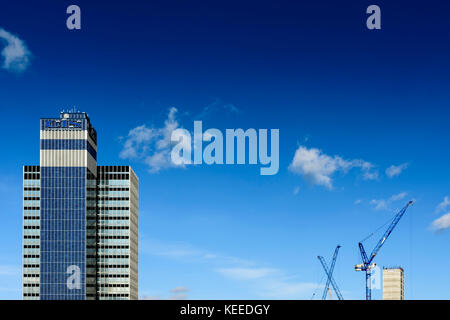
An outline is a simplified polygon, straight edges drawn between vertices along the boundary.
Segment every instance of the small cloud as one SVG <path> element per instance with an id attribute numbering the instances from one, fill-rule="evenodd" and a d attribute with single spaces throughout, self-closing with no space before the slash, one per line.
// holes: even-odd
<path id="1" fill-rule="evenodd" d="M 185 300 L 189 297 L 188 296 L 187 292 L 191 291 L 186 287 L 177 287 L 170 290 L 169 289 L 170 297 L 166 294 L 160 295 L 142 295 L 140 299 L 141 300 Z M 161 297 L 165 295 L 165 298 Z"/>
<path id="2" fill-rule="evenodd" d="M 407 192 L 401 192 L 401 193 L 394 195 L 390 198 L 391 202 L 396 201 L 403 199 L 407 196 Z"/>
<path id="3" fill-rule="evenodd" d="M 216 270 L 223 275 L 227 276 L 227 277 L 239 280 L 250 280 L 262 278 L 277 272 L 275 269 L 263 268 L 224 268 Z"/>
<path id="4" fill-rule="evenodd" d="M 354 204 L 357 205 L 362 203 L 362 200 L 358 199 L 354 201 Z"/>
<path id="5" fill-rule="evenodd" d="M 351 168 L 358 168 L 362 171 L 364 180 L 373 180 L 378 178 L 378 172 L 373 169 L 374 165 L 368 162 L 358 159 L 350 160 L 346 160 L 338 156 L 330 156 L 315 148 L 308 149 L 307 147 L 299 146 L 289 167 L 289 170 L 304 177 L 310 184 L 323 186 L 330 190 L 333 188 L 332 181 L 332 176 L 337 172 L 347 173 Z"/>
<path id="6" fill-rule="evenodd" d="M 378 171 L 365 171 L 363 174 L 363 179 L 366 180 L 377 180 L 379 178 L 379 174 Z"/>
<path id="7" fill-rule="evenodd" d="M 386 169 L 385 174 L 390 178 L 394 178 L 392 177 L 398 176 L 407 168 L 409 164 L 408 163 L 404 163 L 397 166 L 393 165 L 392 165 Z"/>
<path id="8" fill-rule="evenodd" d="M 196 119 L 202 119 L 216 113 L 222 112 L 234 114 L 240 114 L 242 111 L 237 107 L 233 104 L 229 103 L 226 103 L 220 99 L 216 98 L 213 102 L 204 107 L 202 111 L 196 117 Z"/>
<path id="9" fill-rule="evenodd" d="M 180 286 L 181 287 L 178 287 L 174 288 L 169 291 L 171 293 L 185 293 L 190 291 L 189 288 Z"/>
<path id="10" fill-rule="evenodd" d="M 443 231 L 449 228 L 450 228 L 450 213 L 448 213 L 433 221 L 432 226 L 431 224 L 431 229 L 437 232 Z"/>
<path id="11" fill-rule="evenodd" d="M 171 139 L 172 132 L 180 126 L 176 117 L 178 110 L 173 107 L 169 109 L 168 116 L 164 123 L 164 126 L 160 128 L 149 128 L 144 125 L 139 126 L 130 130 L 123 144 L 123 148 L 119 155 L 122 159 L 137 159 L 142 161 L 149 166 L 149 173 L 156 173 L 162 170 L 170 168 L 185 168 L 184 164 L 180 164 L 178 165 L 171 160 L 171 148 L 172 144 Z"/>
<path id="12" fill-rule="evenodd" d="M 1 52 L 1 56 L 3 57 L 3 61 L 2 68 L 10 72 L 21 73 L 25 71 L 30 65 L 31 53 L 28 49 L 24 41 L 19 38 L 11 33 L 7 31 L 0 27 L 0 42 L 5 44 L 5 46 Z"/>
<path id="13" fill-rule="evenodd" d="M 298 195 L 300 190 L 300 189 L 298 186 L 294 188 L 293 193 L 294 195 Z"/>
<path id="14" fill-rule="evenodd" d="M 173 294 L 169 297 L 169 300 L 186 300 L 188 297 L 187 291 L 188 292 L 190 291 L 189 288 L 180 286 L 170 290 L 169 292 Z"/>
<path id="15" fill-rule="evenodd" d="M 443 201 L 436 207 L 436 213 L 442 212 L 446 210 L 449 205 L 450 207 L 450 201 L 449 197 L 445 196 Z"/>
<path id="16" fill-rule="evenodd" d="M 370 201 L 370 204 L 373 205 L 375 210 L 389 210 L 392 203 L 403 199 L 407 196 L 407 192 L 402 192 L 398 194 L 396 194 L 387 199 L 374 199 Z"/>

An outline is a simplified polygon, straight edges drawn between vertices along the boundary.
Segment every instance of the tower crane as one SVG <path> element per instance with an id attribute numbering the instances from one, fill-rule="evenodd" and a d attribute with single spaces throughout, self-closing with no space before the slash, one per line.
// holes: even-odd
<path id="1" fill-rule="evenodd" d="M 322 299 L 322 300 L 326 300 L 326 297 L 328 291 L 331 299 L 331 291 L 329 291 L 330 282 L 339 300 L 343 300 L 343 297 L 333 277 L 333 272 L 335 265 L 339 249 L 342 246 L 338 245 L 335 250 L 332 260 L 330 268 L 329 269 L 327 265 L 324 258 L 322 256 L 318 256 L 318 258 L 322 265 L 327 275 L 327 280 L 326 285 L 323 292 Z"/>
<path id="2" fill-rule="evenodd" d="M 405 213 L 409 206 L 413 204 L 413 201 L 409 201 L 394 217 L 390 225 L 376 245 L 373 250 L 369 257 L 366 252 L 362 243 L 365 239 L 358 243 L 359 248 L 363 263 L 355 265 L 355 271 L 366 271 L 366 300 L 371 300 L 371 270 L 377 265 L 374 263 L 372 263 L 375 257 L 402 217 Z M 369 237 L 373 235 L 372 233 Z"/>

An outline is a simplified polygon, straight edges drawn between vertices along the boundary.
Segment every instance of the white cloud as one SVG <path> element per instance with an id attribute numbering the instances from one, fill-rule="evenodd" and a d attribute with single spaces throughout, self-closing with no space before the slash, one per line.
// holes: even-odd
<path id="1" fill-rule="evenodd" d="M 126 140 L 124 144 L 124 147 L 120 154 L 120 157 L 126 159 L 137 158 L 143 155 L 148 149 L 148 145 L 157 135 L 156 130 L 148 128 L 144 125 L 135 128 L 130 131 Z"/>
<path id="2" fill-rule="evenodd" d="M 318 284 L 293 280 L 297 276 L 291 276 L 279 269 L 262 266 L 257 263 L 236 257 L 207 252 L 184 243 L 168 244 L 153 240 L 149 241 L 145 239 L 140 239 L 143 254 L 153 254 L 179 260 L 184 263 L 194 263 L 209 266 L 210 270 L 231 280 L 238 281 L 249 288 L 256 295 L 264 298 L 287 299 L 306 299 L 310 298 L 314 290 L 317 290 Z M 185 296 L 190 290 L 184 287 L 178 287 L 168 291 L 171 295 L 167 299 L 185 299 Z M 167 294 L 143 294 L 142 299 L 166 299 Z"/>
<path id="3" fill-rule="evenodd" d="M 165 294 L 159 295 L 153 295 L 143 294 L 140 299 L 141 300 L 186 300 L 188 297 L 189 288 L 185 287 L 177 287 L 170 290 L 169 291 L 170 295 Z"/>
<path id="4" fill-rule="evenodd" d="M 385 174 L 390 178 L 392 178 L 401 174 L 403 170 L 405 170 L 408 166 L 410 164 L 406 163 L 404 163 L 397 166 L 393 165 L 392 165 L 386 169 Z"/>
<path id="5" fill-rule="evenodd" d="M 188 296 L 187 294 L 175 294 L 171 296 L 170 295 L 169 300 L 185 300 L 189 297 Z"/>
<path id="6" fill-rule="evenodd" d="M 357 205 L 362 203 L 362 200 L 360 199 L 358 199 L 354 201 L 354 204 Z"/>
<path id="7" fill-rule="evenodd" d="M 172 289 L 168 292 L 175 293 L 185 293 L 190 291 L 189 288 L 185 287 L 177 287 Z"/>
<path id="8" fill-rule="evenodd" d="M 275 273 L 277 272 L 277 270 L 268 268 L 223 268 L 217 270 L 218 272 L 227 277 L 232 278 L 238 280 L 248 280 L 259 279 Z"/>
<path id="9" fill-rule="evenodd" d="M 300 190 L 300 189 L 298 186 L 294 188 L 293 193 L 294 195 L 298 195 Z"/>
<path id="10" fill-rule="evenodd" d="M 386 199 L 374 199 L 370 201 L 370 204 L 374 206 L 375 210 L 390 210 L 390 205 L 395 202 L 403 199 L 407 196 L 407 192 L 401 192 L 401 193 L 393 195 L 390 198 Z"/>
<path id="11" fill-rule="evenodd" d="M 164 123 L 164 126 L 160 128 L 149 128 L 144 125 L 139 126 L 129 131 L 128 135 L 124 143 L 124 146 L 119 156 L 124 159 L 139 159 L 148 165 L 150 173 L 155 173 L 165 169 L 179 167 L 177 168 L 184 167 L 182 163 L 178 165 L 171 160 L 171 136 L 173 131 L 180 127 L 177 118 L 176 120 L 177 109 L 173 107 L 169 109 L 168 116 Z M 184 141 L 188 141 L 188 139 L 184 139 Z M 185 146 L 187 149 L 189 146 Z"/>
<path id="12" fill-rule="evenodd" d="M 1 53 L 3 60 L 2 68 L 8 71 L 13 72 L 19 73 L 23 72 L 27 69 L 30 64 L 31 53 L 28 49 L 24 41 L 20 39 L 16 36 L 5 30 L 0 27 L 0 42 L 6 44 Z"/>
<path id="13" fill-rule="evenodd" d="M 169 300 L 185 300 L 188 298 L 188 294 L 186 294 L 190 291 L 189 288 L 185 287 L 178 287 L 171 289 L 169 292 L 173 294 L 169 297 Z"/>
<path id="14" fill-rule="evenodd" d="M 438 212 L 436 213 L 442 212 L 446 210 L 449 205 L 450 207 L 450 201 L 449 197 L 445 196 L 443 201 L 437 206 L 435 211 Z"/>
<path id="15" fill-rule="evenodd" d="M 203 109 L 196 117 L 196 119 L 202 119 L 209 116 L 213 114 L 222 113 L 223 116 L 224 112 L 226 114 L 240 114 L 242 111 L 233 104 L 229 103 L 226 103 L 220 99 L 216 98 L 214 101 L 205 107 Z"/>
<path id="16" fill-rule="evenodd" d="M 308 149 L 307 147 L 299 146 L 289 167 L 290 171 L 303 176 L 309 183 L 317 185 L 323 186 L 329 189 L 333 188 L 332 180 L 332 176 L 337 172 L 347 173 L 351 168 L 358 168 L 362 171 L 364 180 L 372 180 L 378 178 L 378 172 L 373 170 L 374 165 L 368 162 L 358 159 L 350 160 L 346 160 L 338 156 L 330 156 L 315 148 Z"/>
<path id="17" fill-rule="evenodd" d="M 448 214 L 445 214 L 439 218 L 433 221 L 431 228 L 436 231 L 443 231 L 449 228 L 450 228 L 450 213 L 446 213 Z"/>

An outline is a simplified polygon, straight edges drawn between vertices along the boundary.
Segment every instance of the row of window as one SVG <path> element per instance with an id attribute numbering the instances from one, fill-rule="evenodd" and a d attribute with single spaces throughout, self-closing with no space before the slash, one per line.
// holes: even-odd
<path id="1" fill-rule="evenodd" d="M 24 207 L 39 207 L 40 205 L 40 200 L 24 200 L 23 203 Z"/>
<path id="2" fill-rule="evenodd" d="M 29 166 L 31 165 L 28 165 L 24 166 L 24 172 L 40 172 L 40 166 L 33 165 Z"/>
<path id="3" fill-rule="evenodd" d="M 92 191 L 96 191 L 100 192 L 104 191 L 108 192 L 109 191 L 129 191 L 129 187 L 116 187 L 102 186 L 104 187 L 99 187 L 92 190 Z"/>
<path id="4" fill-rule="evenodd" d="M 40 191 L 40 187 L 24 187 L 24 191 Z"/>
<path id="5" fill-rule="evenodd" d="M 103 208 L 98 208 L 99 211 L 99 214 L 124 214 L 124 211 L 127 211 L 131 208 L 127 207 L 101 207 Z M 96 210 L 97 208 L 95 207 L 87 207 L 88 210 Z M 119 212 L 120 211 L 122 212 Z"/>
<path id="6" fill-rule="evenodd" d="M 33 179 L 31 180 L 36 180 L 40 179 L 40 174 L 38 173 L 24 173 L 23 178 L 28 180 Z"/>
<path id="7" fill-rule="evenodd" d="M 129 226 L 117 225 L 106 225 L 100 224 L 97 228 L 97 230 L 128 230 L 129 228 Z M 117 224 L 124 223 L 128 223 L 127 221 L 123 222 L 122 221 L 118 221 L 114 223 Z"/>
<path id="8" fill-rule="evenodd" d="M 114 216 L 109 217 L 107 216 L 103 216 L 99 218 L 99 223 L 106 222 L 104 223 L 108 223 L 108 221 L 126 220 L 127 221 L 129 220 L 129 216 L 114 217 Z"/>
<path id="9" fill-rule="evenodd" d="M 107 186 L 105 185 L 114 186 L 129 186 L 129 180 L 99 180 L 98 185 L 99 188 Z M 30 180 L 28 181 L 32 181 L 34 180 Z"/>
<path id="10" fill-rule="evenodd" d="M 40 188 L 35 188 L 39 190 L 24 190 L 23 195 L 25 198 L 28 197 L 39 197 L 40 199 Z M 28 200 L 32 200 L 34 199 L 30 199 Z"/>
<path id="11" fill-rule="evenodd" d="M 99 278 L 129 278 L 129 275 L 127 274 L 100 274 L 96 276 Z"/>
<path id="12" fill-rule="evenodd" d="M 103 298 L 108 298 L 106 299 L 110 298 L 112 299 L 119 298 L 129 298 L 129 295 L 127 294 L 100 294 L 100 297 Z"/>
<path id="13" fill-rule="evenodd" d="M 114 284 L 110 283 L 104 284 L 103 283 L 98 285 L 100 287 L 105 287 L 122 288 L 127 288 L 130 286 L 127 284 Z"/>
<path id="14" fill-rule="evenodd" d="M 97 203 L 100 209 L 104 207 L 110 208 L 111 207 L 128 207 L 129 205 L 129 199 L 125 200 L 109 200 L 111 199 L 104 200 L 100 199 Z"/>
<path id="15" fill-rule="evenodd" d="M 129 172 L 129 166 L 97 166 L 97 170 L 99 173 L 103 173 L 120 172 Z"/>
<path id="16" fill-rule="evenodd" d="M 130 236 L 123 236 L 125 235 L 120 236 L 118 235 L 112 236 L 100 235 L 99 238 L 100 240 L 104 240 L 121 239 L 127 239 L 128 241 L 129 237 Z"/>
<path id="17" fill-rule="evenodd" d="M 98 173 L 97 177 L 97 181 L 102 182 L 100 181 L 105 180 L 106 182 L 109 180 L 129 180 L 129 174 L 113 173 Z"/>
<path id="18" fill-rule="evenodd" d="M 40 180 L 35 180 L 36 179 L 32 180 L 24 180 L 23 183 L 24 187 L 39 187 L 40 185 Z"/>

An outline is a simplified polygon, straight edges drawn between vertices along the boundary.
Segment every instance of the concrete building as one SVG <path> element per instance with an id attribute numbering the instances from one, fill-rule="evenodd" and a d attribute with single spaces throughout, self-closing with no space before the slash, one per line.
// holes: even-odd
<path id="1" fill-rule="evenodd" d="M 40 144 L 40 166 L 23 166 L 23 299 L 60 300 L 108 299 L 138 299 L 138 179 L 130 166 L 97 166 L 97 135 L 86 113 L 76 112 L 62 112 L 59 118 L 49 118 L 41 119 Z"/>
<path id="2" fill-rule="evenodd" d="M 382 294 L 383 300 L 404 300 L 404 271 L 401 267 L 387 268 L 383 267 L 383 290 Z"/>

